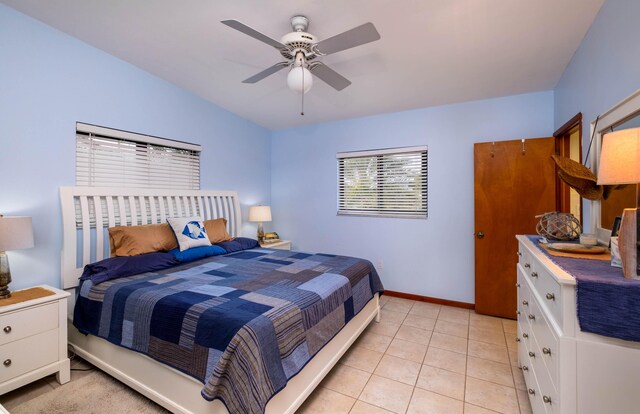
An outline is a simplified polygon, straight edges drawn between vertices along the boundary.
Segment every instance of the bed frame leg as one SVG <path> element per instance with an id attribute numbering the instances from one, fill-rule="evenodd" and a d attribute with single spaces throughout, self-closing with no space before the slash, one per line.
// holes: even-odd
<path id="1" fill-rule="evenodd" d="M 377 312 L 375 317 L 375 321 L 379 323 L 380 321 L 380 317 L 381 317 L 380 313 L 381 307 L 380 309 L 379 294 L 376 294 L 376 300 Z"/>

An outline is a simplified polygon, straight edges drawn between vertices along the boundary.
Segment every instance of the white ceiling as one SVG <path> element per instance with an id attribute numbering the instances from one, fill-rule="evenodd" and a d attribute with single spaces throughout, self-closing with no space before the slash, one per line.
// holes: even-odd
<path id="1" fill-rule="evenodd" d="M 8 5 L 261 125 L 273 130 L 352 117 L 553 89 L 595 17 L 604 0 L 219 0 L 0 0 Z M 305 115 L 300 117 L 300 97 L 286 87 L 286 69 L 256 84 L 241 84 L 242 80 L 281 60 L 277 50 L 220 23 L 223 19 L 236 19 L 277 40 L 290 29 L 289 17 L 303 13 L 311 20 L 308 31 L 322 40 L 369 21 L 374 23 L 382 37 L 379 41 L 324 57 L 322 61 L 354 83 L 339 93 L 316 78 L 312 91 L 305 95 Z"/>

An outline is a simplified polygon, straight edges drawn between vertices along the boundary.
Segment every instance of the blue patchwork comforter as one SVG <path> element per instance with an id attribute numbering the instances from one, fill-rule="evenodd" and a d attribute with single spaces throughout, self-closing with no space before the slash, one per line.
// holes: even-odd
<path id="1" fill-rule="evenodd" d="M 257 248 L 209 258 L 167 269 L 109 280 L 96 284 L 89 279 L 82 281 L 74 315 L 74 324 L 81 332 L 96 335 L 116 344 L 145 354 L 190 375 L 204 383 L 202 395 L 206 400 L 221 399 L 231 413 L 263 413 L 268 400 L 285 386 L 288 380 L 300 371 L 313 356 L 383 288 L 375 269 L 370 262 L 355 258 L 324 254 L 313 254 Z"/>

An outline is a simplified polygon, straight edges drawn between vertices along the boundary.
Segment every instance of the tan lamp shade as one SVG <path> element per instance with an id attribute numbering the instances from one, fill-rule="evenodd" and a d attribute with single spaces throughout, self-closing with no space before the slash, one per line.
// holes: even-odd
<path id="1" fill-rule="evenodd" d="M 635 184 L 640 183 L 640 128 L 632 128 L 604 134 L 599 166 L 597 184 Z"/>
<path id="2" fill-rule="evenodd" d="M 272 218 L 270 206 L 252 206 L 249 210 L 249 222 L 268 222 L 272 221 Z"/>
<path id="3" fill-rule="evenodd" d="M 7 251 L 30 248 L 34 246 L 33 230 L 31 217 L 17 216 L 0 216 L 0 251 Z"/>

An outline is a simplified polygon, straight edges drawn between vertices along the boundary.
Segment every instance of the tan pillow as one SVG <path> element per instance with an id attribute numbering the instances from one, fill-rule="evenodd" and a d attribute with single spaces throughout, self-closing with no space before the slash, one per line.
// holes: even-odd
<path id="1" fill-rule="evenodd" d="M 160 251 L 166 251 L 174 249 L 178 247 L 176 238 L 170 226 L 166 224 L 156 224 L 133 226 L 119 226 L 108 228 L 110 238 L 111 252 L 111 256 L 131 256 Z"/>
<path id="2" fill-rule="evenodd" d="M 233 238 L 229 234 L 226 229 L 227 220 L 224 218 L 218 218 L 204 221 L 204 226 L 210 240 L 212 244 L 232 240 Z"/>

